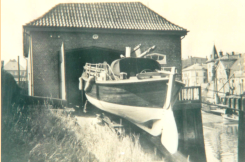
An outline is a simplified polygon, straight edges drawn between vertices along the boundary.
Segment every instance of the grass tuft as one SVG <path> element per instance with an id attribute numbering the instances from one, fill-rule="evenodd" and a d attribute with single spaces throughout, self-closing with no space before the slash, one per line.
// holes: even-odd
<path id="1" fill-rule="evenodd" d="M 98 162 L 96 161 L 105 162 L 135 162 L 152 161 L 154 157 L 143 152 L 139 143 L 139 136 L 134 134 L 128 135 L 122 132 L 120 136 L 114 131 L 107 126 L 102 126 L 88 122 L 79 125 L 77 120 L 71 113 L 71 111 L 49 109 L 49 106 L 27 106 L 19 107 L 15 105 L 12 105 L 10 113 L 3 113 L 2 116 L 2 161 L 6 161 L 20 162 L 24 161 L 35 162 L 51 161 L 68 162 L 68 161 L 75 162 L 83 161 L 90 162 Z"/>

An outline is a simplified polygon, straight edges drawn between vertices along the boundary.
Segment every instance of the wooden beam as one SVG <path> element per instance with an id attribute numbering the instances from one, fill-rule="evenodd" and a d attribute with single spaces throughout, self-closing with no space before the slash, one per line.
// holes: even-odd
<path id="1" fill-rule="evenodd" d="M 22 95 L 21 98 L 25 103 L 25 104 L 30 105 L 45 105 L 47 104 L 55 106 L 53 107 L 58 107 L 62 108 L 62 107 L 66 106 L 67 102 L 68 101 L 56 98 L 45 97 L 35 96 L 30 96 Z"/>
<path id="2" fill-rule="evenodd" d="M 23 26 L 24 30 L 27 31 L 44 31 L 63 32 L 77 32 L 92 33 L 96 32 L 97 33 L 105 33 L 124 34 L 135 34 L 158 35 L 172 35 L 185 36 L 190 31 L 185 30 L 181 31 L 175 31 L 167 30 L 163 31 L 155 30 L 144 30 L 126 29 L 105 29 L 93 28 L 95 29 L 87 28 L 68 27 L 52 27 L 34 26 Z"/>
<path id="3" fill-rule="evenodd" d="M 238 131 L 239 129 L 238 136 L 238 162 L 244 162 L 245 160 L 245 137 L 244 139 L 245 135 L 245 113 L 244 111 L 240 111 L 239 114 L 239 126 Z"/>

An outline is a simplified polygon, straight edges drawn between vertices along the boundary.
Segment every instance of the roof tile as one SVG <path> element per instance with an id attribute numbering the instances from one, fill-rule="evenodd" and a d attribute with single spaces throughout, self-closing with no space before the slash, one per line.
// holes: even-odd
<path id="1" fill-rule="evenodd" d="M 164 31 L 168 30 L 175 31 L 187 31 L 187 30 L 172 23 L 167 20 L 156 13 L 139 2 L 115 2 L 111 3 L 66 3 L 57 5 L 48 12 L 38 19 L 34 20 L 24 26 L 41 26 L 66 27 L 89 28 L 99 28 L 122 29 L 150 30 L 160 30 Z"/>

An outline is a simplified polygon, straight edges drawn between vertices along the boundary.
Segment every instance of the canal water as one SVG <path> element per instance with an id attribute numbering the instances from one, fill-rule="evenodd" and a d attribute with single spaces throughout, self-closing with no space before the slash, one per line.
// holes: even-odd
<path id="1" fill-rule="evenodd" d="M 206 152 L 207 162 L 237 162 L 238 134 L 238 122 L 233 122 L 226 120 L 225 120 L 219 115 L 212 114 L 210 113 L 202 112 L 203 128 L 205 147 Z"/>

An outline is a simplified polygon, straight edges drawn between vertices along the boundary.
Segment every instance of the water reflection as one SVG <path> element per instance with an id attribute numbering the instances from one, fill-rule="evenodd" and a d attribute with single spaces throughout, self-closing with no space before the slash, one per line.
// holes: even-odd
<path id="1" fill-rule="evenodd" d="M 216 120 L 215 122 L 209 122 L 205 121 L 204 124 L 204 135 L 206 151 L 206 156 L 213 156 L 209 154 L 212 153 L 216 160 L 222 162 L 237 162 L 237 157 L 238 137 L 238 123 L 236 122 L 232 122 L 224 120 L 219 116 L 215 115 L 211 117 L 220 118 L 220 120 Z"/>

